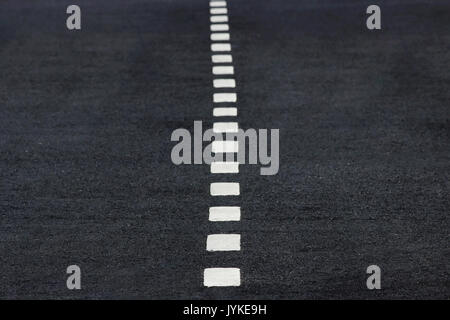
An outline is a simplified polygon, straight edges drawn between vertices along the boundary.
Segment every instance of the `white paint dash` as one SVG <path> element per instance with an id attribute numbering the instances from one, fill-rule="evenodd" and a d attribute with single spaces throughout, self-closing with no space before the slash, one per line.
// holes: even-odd
<path id="1" fill-rule="evenodd" d="M 213 102 L 216 103 L 237 102 L 237 97 L 236 93 L 214 93 L 213 96 Z"/>
<path id="2" fill-rule="evenodd" d="M 212 55 L 212 62 L 215 63 L 231 63 L 232 61 L 232 56 L 230 55 Z"/>
<path id="3" fill-rule="evenodd" d="M 226 7 L 226 1 L 210 1 L 210 7 Z"/>
<path id="4" fill-rule="evenodd" d="M 228 22 L 228 16 L 226 15 L 212 15 L 210 18 L 210 22 L 213 23 L 219 23 Z"/>
<path id="5" fill-rule="evenodd" d="M 232 66 L 213 66 L 212 69 L 212 73 L 215 75 L 230 75 L 234 74 L 234 67 Z"/>
<path id="6" fill-rule="evenodd" d="M 241 238 L 240 234 L 211 234 L 213 235 L 208 235 L 207 240 L 206 251 L 240 251 L 240 242 Z"/>
<path id="7" fill-rule="evenodd" d="M 210 12 L 211 15 L 216 14 L 227 14 L 228 12 L 227 8 L 212 8 L 211 7 Z"/>
<path id="8" fill-rule="evenodd" d="M 237 108 L 235 107 L 220 107 L 218 108 L 214 108 L 213 111 L 213 116 L 217 117 L 228 116 L 237 116 Z"/>
<path id="9" fill-rule="evenodd" d="M 239 173 L 239 162 L 212 162 L 211 165 L 211 173 Z"/>
<path id="10" fill-rule="evenodd" d="M 241 211 L 240 207 L 236 206 L 218 206 L 216 207 L 210 207 L 209 210 L 209 221 L 219 222 L 222 221 L 240 221 L 241 215 Z"/>
<path id="11" fill-rule="evenodd" d="M 240 268 L 205 268 L 204 271 L 204 286 L 209 287 L 220 287 L 237 286 L 241 286 L 240 272 Z"/>
<path id="12" fill-rule="evenodd" d="M 238 131 L 238 123 L 236 122 L 217 122 L 213 123 L 213 132 L 216 133 L 237 133 Z"/>
<path id="13" fill-rule="evenodd" d="M 210 29 L 212 31 L 229 31 L 229 25 L 227 24 L 211 24 Z"/>
<path id="14" fill-rule="evenodd" d="M 212 144 L 212 152 L 215 153 L 235 153 L 239 152 L 239 145 L 238 141 L 213 141 Z"/>
<path id="15" fill-rule="evenodd" d="M 212 33 L 210 36 L 211 41 L 229 41 L 230 39 L 230 34 L 228 33 Z"/>
<path id="16" fill-rule="evenodd" d="M 213 196 L 236 196 L 240 194 L 240 184 L 237 182 L 214 182 L 216 183 L 211 183 L 210 188 L 210 194 Z"/>
<path id="17" fill-rule="evenodd" d="M 213 82 L 213 86 L 216 88 L 234 88 L 236 87 L 236 83 L 234 79 L 214 79 Z M 215 74 L 214 72 L 214 68 L 213 70 L 213 74 Z M 233 71 L 234 73 L 234 70 Z"/>
<path id="18" fill-rule="evenodd" d="M 231 51 L 231 45 L 228 43 L 215 43 L 211 44 L 211 50 L 214 52 L 227 52 Z"/>

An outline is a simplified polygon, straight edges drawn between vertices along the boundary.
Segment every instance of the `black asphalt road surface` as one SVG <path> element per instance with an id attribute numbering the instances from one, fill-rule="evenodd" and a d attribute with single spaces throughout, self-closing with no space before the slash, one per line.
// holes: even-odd
<path id="1" fill-rule="evenodd" d="M 382 30 L 372 32 L 366 28 L 366 8 L 374 1 L 228 0 L 231 39 L 238 98 L 238 122 L 243 129 L 280 128 L 280 171 L 275 176 L 260 176 L 260 165 L 244 165 L 234 180 L 241 182 L 241 195 L 230 201 L 209 196 L 209 183 L 225 178 L 212 176 L 207 165 L 174 165 L 171 161 L 171 133 L 178 128 L 193 129 L 194 120 L 202 120 L 204 127 L 212 126 L 212 82 L 208 0 L 74 0 L 82 9 L 82 31 L 68 31 L 66 25 L 68 2 L 52 0 L 29 1 L 7 0 L 0 1 L 0 298 L 273 299 L 448 299 L 450 295 L 449 271 L 450 151 L 450 3 L 445 0 L 376 0 L 382 12 Z M 243 281 L 241 287 L 209 288 L 203 287 L 203 269 L 221 266 L 240 267 Z M 241 233 L 241 252 L 208 252 L 204 249 L 208 233 Z M 242 222 L 209 223 L 208 207 L 222 204 L 242 206 Z M 74 263 L 82 269 L 82 290 L 66 289 L 66 268 Z M 382 290 L 366 289 L 366 268 L 374 263 L 382 269 Z"/>

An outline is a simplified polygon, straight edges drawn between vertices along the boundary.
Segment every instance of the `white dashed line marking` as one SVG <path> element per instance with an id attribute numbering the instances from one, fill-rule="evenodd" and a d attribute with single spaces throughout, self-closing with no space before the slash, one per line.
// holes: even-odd
<path id="1" fill-rule="evenodd" d="M 229 31 L 229 25 L 227 24 L 212 24 L 210 28 L 211 31 Z"/>
<path id="2" fill-rule="evenodd" d="M 210 10 L 210 14 L 212 15 L 217 14 L 227 14 L 228 12 L 227 8 L 211 8 Z"/>
<path id="3" fill-rule="evenodd" d="M 213 116 L 217 117 L 228 116 L 237 116 L 237 108 L 233 107 L 220 107 L 218 108 L 214 108 L 213 111 Z"/>
<path id="4" fill-rule="evenodd" d="M 228 43 L 213 43 L 215 44 L 211 44 L 211 50 L 214 52 L 227 52 L 231 51 L 231 45 Z"/>
<path id="5" fill-rule="evenodd" d="M 210 37 L 211 41 L 229 41 L 230 39 L 230 34 L 228 33 L 212 33 Z"/>
<path id="6" fill-rule="evenodd" d="M 240 268 L 206 268 L 204 271 L 204 286 L 209 287 L 219 287 L 236 286 L 240 286 L 241 282 L 240 277 Z"/>
<path id="7" fill-rule="evenodd" d="M 213 141 L 212 144 L 212 152 L 215 153 L 237 153 L 239 150 L 239 145 L 238 141 Z"/>
<path id="8" fill-rule="evenodd" d="M 213 196 L 236 196 L 240 195 L 240 184 L 237 182 L 214 182 L 216 183 L 211 183 L 210 188 L 210 194 Z"/>
<path id="9" fill-rule="evenodd" d="M 228 21 L 228 11 L 226 7 L 226 1 L 210 1 L 210 31 L 211 48 L 212 54 L 211 59 L 214 64 L 218 63 L 231 64 L 233 59 L 231 54 L 214 54 L 218 52 L 231 52 L 230 35 Z M 211 174 L 239 174 L 239 162 L 235 162 L 233 153 L 239 153 L 239 143 L 232 138 L 226 137 L 231 140 L 222 141 L 216 140 L 212 142 L 212 153 L 218 153 L 227 154 L 226 161 L 213 161 L 210 166 Z M 205 268 L 204 273 L 204 287 L 225 287 L 241 285 L 240 268 Z M 241 251 L 241 234 L 211 234 L 207 236 L 206 251 Z M 223 206 L 221 207 L 209 207 L 209 221 L 241 221 L 241 207 Z M 226 75 L 234 75 L 234 65 L 212 66 L 212 76 L 221 76 L 221 79 L 213 79 L 213 88 L 236 88 L 236 79 L 226 79 Z M 240 196 L 240 182 L 212 182 L 210 186 L 210 196 Z M 235 133 L 239 131 L 239 122 L 213 122 L 213 133 Z M 213 92 L 213 103 L 237 103 L 237 94 L 233 92 Z M 237 107 L 213 107 L 213 117 L 237 116 Z"/>
<path id="10" fill-rule="evenodd" d="M 212 173 L 216 174 L 217 173 L 239 173 L 239 163 L 237 162 L 212 162 L 210 168 Z"/>
<path id="11" fill-rule="evenodd" d="M 232 61 L 232 56 L 227 54 L 225 55 L 212 55 L 212 62 L 215 63 L 231 63 Z"/>
<path id="12" fill-rule="evenodd" d="M 213 96 L 213 102 L 216 103 L 237 102 L 237 97 L 236 93 L 215 93 Z"/>
<path id="13" fill-rule="evenodd" d="M 209 210 L 209 221 L 219 222 L 232 221 L 240 221 L 241 211 L 240 207 L 234 206 L 223 206 L 219 207 L 210 207 Z"/>
<path id="14" fill-rule="evenodd" d="M 213 235 L 208 235 L 207 240 L 206 251 L 240 251 L 240 242 L 241 238 L 240 234 L 211 234 Z"/>

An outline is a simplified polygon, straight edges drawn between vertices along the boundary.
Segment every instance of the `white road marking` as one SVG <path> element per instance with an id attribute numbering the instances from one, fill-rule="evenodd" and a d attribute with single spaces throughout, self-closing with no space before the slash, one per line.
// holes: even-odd
<path id="1" fill-rule="evenodd" d="M 228 221 L 240 221 L 241 211 L 240 207 L 236 206 L 223 206 L 219 207 L 210 207 L 209 210 L 209 221 L 219 222 Z"/>
<path id="2" fill-rule="evenodd" d="M 234 74 L 234 67 L 232 66 L 213 66 L 212 69 L 212 73 L 215 75 L 230 75 Z"/>
<path id="3" fill-rule="evenodd" d="M 213 82 L 213 86 L 216 88 L 234 88 L 236 87 L 236 83 L 234 79 L 214 79 Z M 213 69 L 213 75 L 214 73 L 214 67 Z M 233 72 L 234 74 L 234 69 Z"/>
<path id="4" fill-rule="evenodd" d="M 239 173 L 239 162 L 212 162 L 210 167 L 211 173 Z"/>
<path id="5" fill-rule="evenodd" d="M 227 54 L 223 55 L 212 55 L 212 62 L 215 63 L 231 63 L 232 61 L 232 56 Z"/>
<path id="6" fill-rule="evenodd" d="M 213 7 L 226 7 L 226 1 L 210 1 L 210 6 Z"/>
<path id="7" fill-rule="evenodd" d="M 230 34 L 228 33 L 212 33 L 210 36 L 211 41 L 229 41 L 230 39 Z"/>
<path id="8" fill-rule="evenodd" d="M 235 196 L 240 195 L 240 184 L 237 182 L 216 182 L 210 184 L 210 194 L 213 196 Z"/>
<path id="9" fill-rule="evenodd" d="M 229 25 L 227 24 L 211 24 L 210 29 L 212 31 L 229 31 Z"/>
<path id="10" fill-rule="evenodd" d="M 214 108 L 213 111 L 213 116 L 217 117 L 226 116 L 237 116 L 237 108 L 233 107 L 223 107 L 225 108 L 220 107 L 218 108 Z"/>
<path id="11" fill-rule="evenodd" d="M 220 103 L 231 102 L 235 102 L 237 101 L 237 97 L 236 93 L 214 93 L 213 95 L 213 99 L 214 103 Z"/>
<path id="12" fill-rule="evenodd" d="M 228 12 L 227 8 L 212 8 L 211 7 L 210 12 L 211 15 L 216 14 L 227 14 Z"/>
<path id="13" fill-rule="evenodd" d="M 206 250 L 209 251 L 240 251 L 240 242 L 241 238 L 240 234 L 211 234 L 213 235 L 208 235 L 207 239 Z"/>
<path id="14" fill-rule="evenodd" d="M 214 52 L 227 52 L 231 51 L 231 45 L 228 43 L 215 43 L 211 44 L 211 50 Z"/>
<path id="15" fill-rule="evenodd" d="M 238 131 L 238 123 L 236 122 L 217 122 L 213 123 L 213 132 L 216 133 L 237 133 Z"/>
<path id="16" fill-rule="evenodd" d="M 241 286 L 240 272 L 240 268 L 206 268 L 204 271 L 204 286 L 209 287 L 220 287 L 237 286 Z"/>
<path id="17" fill-rule="evenodd" d="M 239 152 L 239 145 L 238 141 L 213 141 L 212 144 L 212 152 L 215 153 L 235 153 Z"/>
<path id="18" fill-rule="evenodd" d="M 229 30 L 226 1 L 211 0 L 210 5 L 211 38 L 212 63 L 232 63 L 233 59 L 231 54 L 213 54 L 217 52 L 231 52 L 231 47 Z M 224 287 L 241 285 L 241 276 L 239 268 L 204 268 L 204 287 Z M 241 251 L 241 234 L 211 234 L 207 236 L 206 251 Z M 209 221 L 240 221 L 241 215 L 240 207 L 224 206 L 222 207 L 209 207 Z M 210 186 L 210 196 L 235 196 L 240 195 L 240 182 L 212 182 Z M 239 162 L 233 161 L 215 161 L 211 163 L 210 169 L 212 174 L 228 174 L 239 173 Z M 212 153 L 239 153 L 239 142 L 231 140 L 212 142 Z M 213 122 L 213 132 L 218 133 L 238 132 L 239 126 L 237 122 Z M 237 102 L 237 93 L 213 93 L 213 103 Z M 213 116 L 237 116 L 237 107 L 214 107 Z M 213 88 L 236 88 L 236 79 L 225 79 L 213 79 Z M 231 64 L 224 66 L 213 66 L 212 71 L 213 75 L 234 75 L 234 68 Z"/>
<path id="19" fill-rule="evenodd" d="M 226 15 L 214 15 L 210 17 L 210 22 L 213 23 L 219 23 L 228 22 L 228 16 Z"/>

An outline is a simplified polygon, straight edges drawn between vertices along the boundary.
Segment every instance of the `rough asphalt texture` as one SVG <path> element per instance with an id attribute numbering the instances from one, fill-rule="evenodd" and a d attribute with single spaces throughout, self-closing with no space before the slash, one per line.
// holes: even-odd
<path id="1" fill-rule="evenodd" d="M 213 181 L 207 165 L 174 166 L 170 159 L 172 131 L 177 128 L 193 128 L 194 119 L 212 125 L 212 84 L 209 31 L 209 6 L 207 0 L 119 0 L 75 1 L 82 8 L 82 31 L 70 32 L 65 27 L 67 1 L 5 1 L 0 2 L 0 298 L 280 299 L 341 299 L 345 298 L 386 299 L 449 298 L 450 78 L 450 3 L 446 1 L 376 1 L 382 10 L 382 31 L 370 31 L 365 28 L 366 9 L 373 1 L 228 0 L 231 36 L 238 91 L 239 124 L 244 128 L 280 128 L 280 172 L 275 176 L 259 176 L 259 166 L 243 166 L 239 177 L 243 196 L 229 202 L 209 197 L 209 183 Z M 202 274 L 204 267 L 230 266 L 242 268 L 242 286 L 238 288 L 204 288 Z M 207 234 L 230 231 L 242 233 L 242 251 L 233 253 L 206 253 L 205 246 Z M 208 207 L 221 203 L 242 205 L 241 223 L 208 223 Z M 82 269 L 82 291 L 66 290 L 66 266 L 77 263 Z M 382 267 L 382 291 L 366 290 L 366 267 L 373 263 Z"/>

